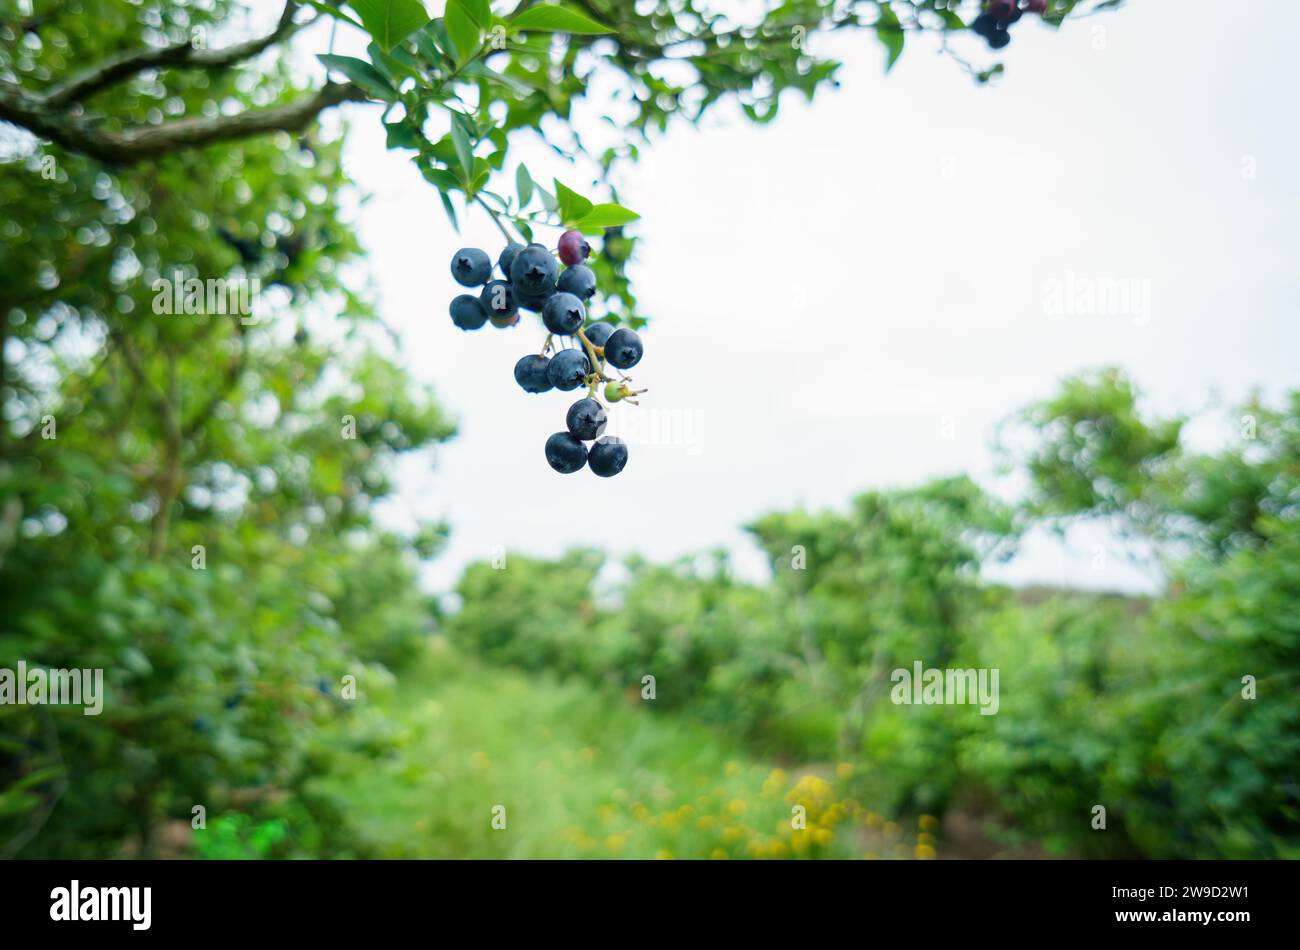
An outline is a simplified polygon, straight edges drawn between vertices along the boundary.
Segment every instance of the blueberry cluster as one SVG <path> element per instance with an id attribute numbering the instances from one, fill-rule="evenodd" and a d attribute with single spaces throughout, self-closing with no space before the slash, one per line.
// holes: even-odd
<path id="1" fill-rule="evenodd" d="M 464 330 L 477 330 L 489 321 L 500 329 L 518 324 L 520 308 L 540 313 L 548 334 L 541 353 L 520 357 L 514 368 L 514 379 L 525 392 L 571 391 L 585 385 L 589 393 L 570 407 L 566 417 L 566 431 L 554 433 L 545 444 L 545 459 L 555 471 L 566 474 L 588 467 L 598 476 L 610 477 L 624 470 L 629 454 L 623 440 L 603 436 L 607 421 L 607 410 L 597 398 L 598 391 L 608 403 L 629 401 L 646 390 L 632 390 L 622 372 L 636 366 L 643 354 L 643 345 L 636 331 L 602 322 L 587 323 L 587 306 L 597 290 L 595 274 L 584 262 L 592 251 L 580 232 L 569 229 L 560 237 L 556 253 L 565 266 L 561 272 L 555 255 L 543 245 L 510 243 L 496 261 L 503 278 L 492 278 L 492 261 L 481 248 L 464 248 L 456 252 L 451 263 L 452 277 L 464 287 L 482 287 L 478 294 L 460 294 L 451 301 L 450 314 L 454 324 Z M 617 380 L 605 374 L 609 366 L 620 372 Z"/>
<path id="2" fill-rule="evenodd" d="M 1003 49 L 1010 41 L 1009 27 L 1020 19 L 1024 11 L 1042 15 L 1048 7 L 1048 0 L 987 0 L 984 9 L 971 24 L 970 28 L 978 35 L 984 38 L 992 49 Z"/>

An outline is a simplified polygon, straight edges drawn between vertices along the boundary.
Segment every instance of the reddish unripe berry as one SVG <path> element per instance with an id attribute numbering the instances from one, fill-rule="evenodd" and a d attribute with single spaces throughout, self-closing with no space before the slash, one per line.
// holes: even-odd
<path id="1" fill-rule="evenodd" d="M 1042 14 L 1046 12 L 1048 0 L 1028 0 L 1026 6 L 1026 10 L 1031 13 Z"/>
<path id="2" fill-rule="evenodd" d="M 989 0 L 987 7 L 988 12 L 998 20 L 1004 20 L 1010 18 L 1014 13 L 1018 7 L 1017 0 Z"/>
<path id="3" fill-rule="evenodd" d="M 558 243 L 559 257 L 565 265 L 572 266 L 580 263 L 588 257 L 591 249 L 581 233 L 576 230 L 567 230 L 561 236 Z"/>

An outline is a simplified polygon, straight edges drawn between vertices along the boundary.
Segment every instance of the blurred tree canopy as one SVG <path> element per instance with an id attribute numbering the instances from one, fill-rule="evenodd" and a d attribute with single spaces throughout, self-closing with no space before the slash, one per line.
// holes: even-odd
<path id="1" fill-rule="evenodd" d="M 415 545 L 432 554 L 444 529 L 430 524 L 401 539 L 377 530 L 371 511 L 391 491 L 392 458 L 451 437 L 453 422 L 396 362 L 370 302 L 340 278 L 360 249 L 339 205 L 348 183 L 339 165 L 342 137 L 278 132 L 123 165 L 53 144 L 39 149 L 10 131 L 3 134 L 0 310 L 4 353 L 0 560 L 0 664 L 105 669 L 110 700 L 98 718 L 68 707 L 0 707 L 0 855 L 20 854 L 39 830 L 41 854 L 154 854 L 158 828 L 167 820 L 189 822 L 194 804 L 217 813 L 239 788 L 291 790 L 311 768 L 313 723 L 335 715 L 344 675 L 366 683 L 419 647 L 431 624 L 427 602 L 414 585 Z M 89 2 L 59 5 L 20 25 L 10 8 L 0 29 L 0 83 L 50 82 L 79 64 L 109 61 L 123 49 L 233 16 L 230 3 L 151 5 Z M 279 101 L 299 92 L 287 63 L 281 59 L 251 69 L 149 70 L 93 93 L 95 111 L 145 124 Z M 251 313 L 158 313 L 158 286 L 215 278 L 262 282 Z"/>

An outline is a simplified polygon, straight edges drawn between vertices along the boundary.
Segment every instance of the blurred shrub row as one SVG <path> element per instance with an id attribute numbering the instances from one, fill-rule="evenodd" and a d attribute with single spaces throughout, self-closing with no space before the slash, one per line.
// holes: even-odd
<path id="1" fill-rule="evenodd" d="M 644 675 L 655 676 L 655 713 L 685 715 L 743 733 L 761 751 L 803 762 L 845 758 L 857 764 L 857 797 L 896 812 L 943 814 L 957 808 L 982 816 L 1011 844 L 1038 844 L 1052 852 L 1092 856 L 1211 857 L 1296 857 L 1300 850 L 1300 394 L 1279 410 L 1252 403 L 1233 418 L 1232 448 L 1208 456 L 1182 448 L 1182 420 L 1143 421 L 1131 383 L 1115 371 L 1068 379 L 1058 396 L 1014 420 L 1007 459 L 1028 469 L 1031 488 L 1023 505 L 1007 507 L 965 478 L 942 479 L 917 489 L 864 493 L 847 512 L 770 514 L 748 527 L 772 562 L 772 582 L 756 586 L 733 580 L 723 554 L 661 567 L 634 558 L 612 573 L 598 552 L 578 550 L 552 562 L 512 556 L 505 571 L 484 563 L 468 567 L 457 589 L 463 604 L 447 624 L 455 645 L 493 662 L 569 675 L 640 698 Z M 1169 579 L 1165 595 L 1148 599 L 1060 590 L 1015 591 L 981 580 L 981 567 L 1012 553 L 1025 531 L 1095 517 L 1152 552 Z M 1000 669 L 1000 710 L 984 717 L 976 706 L 894 705 L 889 674 L 918 660 L 927 667 Z M 1093 830 L 1093 806 L 1106 807 L 1106 832 Z"/>

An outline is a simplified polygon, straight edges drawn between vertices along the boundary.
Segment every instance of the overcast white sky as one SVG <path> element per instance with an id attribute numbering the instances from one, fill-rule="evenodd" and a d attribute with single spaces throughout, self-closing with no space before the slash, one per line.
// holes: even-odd
<path id="1" fill-rule="evenodd" d="M 759 129 L 728 111 L 698 130 L 676 125 L 622 175 L 624 203 L 644 214 L 635 280 L 652 324 L 643 334 L 647 355 L 632 375 L 650 389 L 638 417 L 619 416 L 610 430 L 631 442 L 629 467 L 615 479 L 553 474 L 542 457 L 545 437 L 561 428 L 572 394 L 525 395 L 512 381 L 511 366 L 545 336 L 536 317 L 511 330 L 458 331 L 448 318 L 450 255 L 462 244 L 484 245 L 494 257 L 503 241 L 483 214 L 472 214 L 459 237 L 450 230 L 434 192 L 400 153 L 386 153 L 373 109 L 355 113 L 348 170 L 372 196 L 359 216 L 386 319 L 403 333 L 408 363 L 460 420 L 461 434 L 450 446 L 403 466 L 401 499 L 387 514 L 399 525 L 413 514 L 451 519 L 452 547 L 428 572 L 430 586 L 448 589 L 468 561 L 489 557 L 494 549 L 550 555 L 580 543 L 664 559 L 722 544 L 734 550 L 743 573 L 761 575 L 762 561 L 738 527 L 772 508 L 843 506 L 856 492 L 965 471 L 991 485 L 994 424 L 1075 370 L 1111 363 L 1128 368 L 1160 411 L 1194 410 L 1217 394 L 1234 401 L 1258 384 L 1271 394 L 1300 383 L 1298 299 L 1300 134 L 1289 99 L 1300 86 L 1300 10 L 1291 0 L 1134 0 L 1127 9 L 1050 32 L 1028 17 L 1014 29 L 1004 79 L 982 89 L 925 43 L 909 47 L 890 77 L 883 76 L 881 49 L 868 34 L 836 37 L 843 83 L 810 104 L 790 95 L 774 125 Z M 1067 551 L 1040 540 L 1008 569 L 1014 579 L 1099 586 L 1141 587 L 1145 577 L 1116 563 L 1092 570 L 1092 538 L 1079 536 Z M 1106 279 L 1137 290 L 1125 313 L 1053 314 L 1050 283 Z M 512 158 L 585 187 L 591 175 L 563 165 L 536 139 L 521 142 Z"/>

